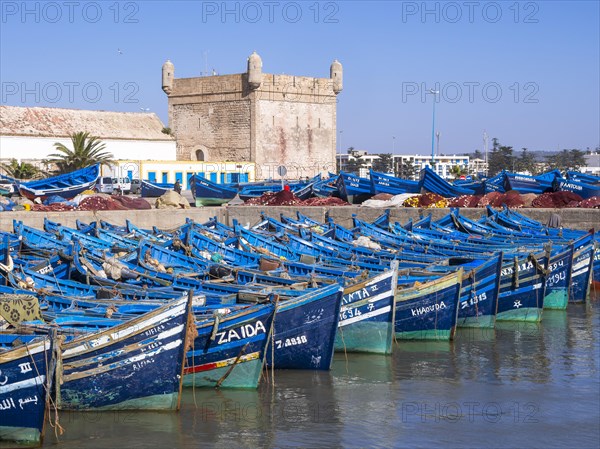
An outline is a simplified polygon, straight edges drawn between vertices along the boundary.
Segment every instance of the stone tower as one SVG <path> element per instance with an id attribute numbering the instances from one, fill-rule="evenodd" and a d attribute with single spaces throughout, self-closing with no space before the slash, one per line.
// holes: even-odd
<path id="1" fill-rule="evenodd" d="M 262 70 L 262 58 L 255 52 L 248 57 L 246 73 L 227 75 L 174 79 L 174 65 L 168 60 L 162 67 L 162 87 L 168 97 L 169 125 L 177 141 L 177 160 L 236 161 L 249 161 L 257 163 L 257 178 L 277 178 L 277 166 L 286 166 L 289 178 L 312 176 L 320 172 L 335 171 L 336 135 L 336 96 L 342 89 L 342 65 L 336 60 L 330 65 L 330 78 L 317 78 L 288 75 L 265 74 Z"/>

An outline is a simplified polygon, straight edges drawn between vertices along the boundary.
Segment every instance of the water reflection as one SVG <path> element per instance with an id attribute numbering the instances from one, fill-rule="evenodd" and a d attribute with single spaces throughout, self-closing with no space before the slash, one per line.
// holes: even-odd
<path id="1" fill-rule="evenodd" d="M 581 305 L 569 305 L 567 311 L 546 310 L 541 324 L 501 322 L 496 329 L 459 329 L 453 342 L 397 342 L 391 356 L 336 353 L 331 372 L 275 371 L 274 378 L 267 371 L 259 390 L 184 390 L 181 412 L 177 413 L 60 413 L 65 432 L 58 443 L 51 428 L 47 429 L 45 446 L 59 449 L 112 447 L 143 448 L 191 448 L 206 447 L 225 448 L 332 447 L 481 447 L 487 446 L 508 447 L 536 446 L 541 447 L 596 447 L 600 437 L 600 366 L 600 303 L 592 302 Z"/>

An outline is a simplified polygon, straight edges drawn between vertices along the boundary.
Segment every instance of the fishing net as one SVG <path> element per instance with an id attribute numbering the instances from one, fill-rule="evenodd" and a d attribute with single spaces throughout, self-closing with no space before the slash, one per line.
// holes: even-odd
<path id="1" fill-rule="evenodd" d="M 600 196 L 595 196 L 588 199 L 584 200 L 579 203 L 579 207 L 584 208 L 600 208 Z"/>
<path id="2" fill-rule="evenodd" d="M 583 200 L 580 196 L 572 192 L 564 191 L 558 192 L 550 192 L 542 194 L 532 201 L 532 207 L 539 208 L 555 208 L 578 207 L 580 202 Z"/>
<path id="3" fill-rule="evenodd" d="M 348 205 L 348 203 L 336 197 L 321 198 L 310 198 L 306 200 L 302 200 L 294 195 L 291 191 L 283 190 L 279 192 L 267 192 L 260 197 L 248 199 L 243 205 L 258 205 L 281 206 L 299 205 L 302 206 L 341 206 Z"/>
<path id="4" fill-rule="evenodd" d="M 424 194 L 415 196 L 408 199 L 404 201 L 403 205 L 406 207 L 437 208 L 444 208 L 448 206 L 448 199 L 445 198 L 437 194 L 431 193 L 426 193 Z"/>
<path id="5" fill-rule="evenodd" d="M 100 210 L 124 210 L 128 209 L 124 205 L 112 198 L 105 196 L 95 195 L 84 198 L 79 204 L 79 210 L 89 211 Z"/>

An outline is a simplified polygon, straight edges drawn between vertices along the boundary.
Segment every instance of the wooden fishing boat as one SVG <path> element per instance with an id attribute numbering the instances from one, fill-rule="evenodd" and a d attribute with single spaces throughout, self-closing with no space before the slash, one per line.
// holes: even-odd
<path id="1" fill-rule="evenodd" d="M 230 202 L 238 193 L 238 188 L 236 184 L 220 184 L 211 181 L 205 178 L 194 175 L 195 191 L 195 202 L 197 207 L 216 205 L 220 205 Z"/>
<path id="2" fill-rule="evenodd" d="M 67 199 L 71 199 L 86 190 L 92 190 L 100 174 L 100 165 L 96 164 L 73 172 L 39 180 L 20 183 L 19 188 L 21 195 L 31 200 L 37 198 L 46 199 L 47 197 L 56 195 Z"/>
<path id="3" fill-rule="evenodd" d="M 537 176 L 533 176 L 517 173 L 504 172 L 504 190 L 507 191 L 514 190 L 522 194 L 530 193 L 539 194 L 553 190 L 553 182 L 558 173 L 553 171 Z M 557 176 L 561 176 L 559 172 Z"/>
<path id="4" fill-rule="evenodd" d="M 453 185 L 442 178 L 429 167 L 425 167 L 421 172 L 420 177 L 420 182 L 421 192 L 424 193 L 428 192 L 437 194 L 444 197 L 455 197 L 463 195 L 474 195 L 474 190 Z"/>
<path id="5" fill-rule="evenodd" d="M 420 193 L 420 189 L 419 182 L 411 180 L 399 178 L 391 175 L 370 170 L 370 179 L 373 190 L 375 194 L 384 193 L 395 195 L 407 193 Z"/>
<path id="6" fill-rule="evenodd" d="M 148 198 L 160 197 L 167 192 L 174 190 L 174 184 L 170 183 L 161 183 L 153 182 L 146 180 L 141 180 L 141 197 Z"/>
<path id="7" fill-rule="evenodd" d="M 454 336 L 456 326 L 463 270 L 459 269 L 436 280 L 421 283 L 417 282 L 414 286 L 405 288 L 398 288 L 396 295 L 395 330 L 396 339 L 421 340 L 451 340 Z"/>
<path id="8" fill-rule="evenodd" d="M 40 445 L 43 439 L 49 387 L 52 383 L 54 364 L 51 338 L 46 336 L 9 350 L 0 349 L 0 442 L 8 441 L 23 445 Z"/>
<path id="9" fill-rule="evenodd" d="M 181 298 L 167 303 L 163 306 L 138 317 L 113 327 L 91 334 L 81 336 L 61 344 L 60 381 L 56 386 L 56 405 L 63 410 L 178 410 L 186 345 L 186 337 L 188 333 L 191 303 L 188 298 Z"/>
<path id="10" fill-rule="evenodd" d="M 374 195 L 373 189 L 370 180 L 349 173 L 341 172 L 340 173 L 336 181 L 337 190 L 340 198 L 352 204 L 359 204 L 368 199 Z"/>
<path id="11" fill-rule="evenodd" d="M 464 267 L 465 271 L 462 280 L 457 326 L 461 327 L 493 328 L 495 323 L 498 300 L 500 280 L 500 273 L 502 266 L 503 257 L 501 252 L 500 252 L 485 262 L 470 269 L 468 265 Z"/>
<path id="12" fill-rule="evenodd" d="M 496 321 L 520 321 L 537 322 L 541 321 L 545 295 L 546 279 L 550 271 L 548 267 L 548 254 L 538 256 L 531 254 L 525 257 L 514 256 L 511 262 L 511 256 L 505 256 L 505 261 L 501 272 L 500 289 Z"/>
<path id="13" fill-rule="evenodd" d="M 329 370 L 333 359 L 334 344 L 338 323 L 343 291 L 343 287 L 333 284 L 298 297 L 292 298 L 282 298 L 277 302 L 276 317 L 274 327 L 274 336 L 267 352 L 267 365 L 279 369 L 296 369 Z"/>
<path id="14" fill-rule="evenodd" d="M 394 321 L 396 304 L 395 299 L 397 284 L 397 262 L 393 262 L 389 270 L 363 281 L 347 287 L 344 290 L 340 312 L 338 327 L 335 339 L 335 351 L 384 353 L 389 355 L 392 351 L 392 344 L 394 333 Z"/>
<path id="15" fill-rule="evenodd" d="M 567 191 L 575 193 L 584 199 L 588 199 L 594 197 L 600 196 L 600 185 L 596 184 L 589 184 L 578 180 L 570 179 L 565 179 L 561 177 L 557 177 L 555 181 L 554 187 L 556 191 Z"/>
<path id="16" fill-rule="evenodd" d="M 573 253 L 574 253 L 573 244 L 560 251 L 552 253 L 548 267 L 550 271 L 546 279 L 545 285 L 546 289 L 543 304 L 544 309 L 552 309 L 565 310 L 568 304 L 572 273 Z"/>
<path id="17" fill-rule="evenodd" d="M 196 327 L 198 334 L 194 341 L 193 346 L 186 354 L 187 361 L 184 373 L 183 386 L 190 387 L 247 388 L 256 389 L 259 383 L 265 359 L 266 348 L 271 336 L 275 305 L 271 303 L 248 306 L 222 306 L 211 316 L 196 316 Z"/>

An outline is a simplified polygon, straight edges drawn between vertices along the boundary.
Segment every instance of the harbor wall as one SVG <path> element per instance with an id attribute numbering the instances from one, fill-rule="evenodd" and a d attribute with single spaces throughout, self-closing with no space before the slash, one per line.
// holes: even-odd
<path id="1" fill-rule="evenodd" d="M 30 212 L 32 211 L 12 212 L 0 212 L 0 230 L 13 231 L 12 220 L 21 220 L 27 225 L 42 229 L 45 218 L 75 228 L 77 219 L 83 222 L 102 220 L 121 225 L 128 219 L 137 226 L 146 227 L 156 226 L 162 229 L 170 229 L 182 225 L 188 217 L 197 222 L 204 222 L 215 216 L 222 222 L 230 225 L 234 219 L 243 225 L 253 225 L 259 222 L 261 212 L 277 219 L 282 214 L 295 218 L 296 210 L 318 221 L 324 221 L 326 212 L 338 223 L 344 226 L 352 226 L 352 214 L 365 221 L 371 221 L 384 212 L 385 208 L 368 208 L 355 206 L 339 207 L 249 206 L 230 206 L 226 207 L 210 207 L 183 209 L 167 209 L 106 211 Z M 600 209 L 518 209 L 519 213 L 546 224 L 551 214 L 556 212 L 561 216 L 563 227 L 583 230 L 600 229 Z M 434 220 L 450 212 L 448 208 L 432 209 L 406 208 L 391 208 L 390 220 L 405 223 L 410 219 L 414 221 L 431 213 Z M 486 212 L 482 208 L 464 208 L 459 211 L 464 216 L 470 218 L 479 218 Z"/>

